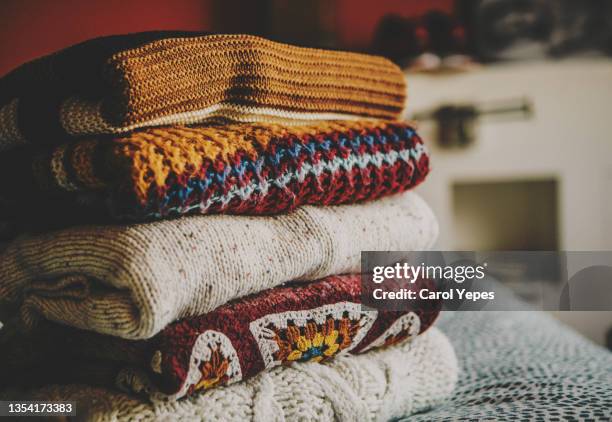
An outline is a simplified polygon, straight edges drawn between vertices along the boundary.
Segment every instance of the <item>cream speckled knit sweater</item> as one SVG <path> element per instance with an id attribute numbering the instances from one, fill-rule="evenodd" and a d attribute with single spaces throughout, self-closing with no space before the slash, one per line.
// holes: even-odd
<path id="1" fill-rule="evenodd" d="M 291 213 L 277 216 L 197 216 L 139 225 L 79 227 L 47 234 L 16 239 L 0 256 L 0 309 L 20 308 L 22 319 L 26 326 L 34 324 L 38 316 L 80 328 L 132 339 L 149 338 L 178 318 L 203 314 L 235 298 L 267 289 L 290 280 L 312 280 L 335 274 L 360 272 L 360 252 L 370 250 L 421 250 L 429 248 L 437 238 L 437 222 L 429 207 L 415 193 L 407 193 L 380 200 L 361 204 L 331 207 L 305 206 Z"/>
<path id="2" fill-rule="evenodd" d="M 450 395 L 457 381 L 458 369 L 455 355 L 449 340 L 434 327 L 414 340 L 358 356 L 340 357 L 326 364 L 307 363 L 278 368 L 261 374 L 249 381 L 211 390 L 201 395 L 179 401 L 146 403 L 125 395 L 84 386 L 51 386 L 27 395 L 28 400 L 77 401 L 77 419 L 91 421 L 198 421 L 358 421 L 385 421 L 423 411 L 438 404 Z M 6 397 L 24 399 L 24 394 Z"/>

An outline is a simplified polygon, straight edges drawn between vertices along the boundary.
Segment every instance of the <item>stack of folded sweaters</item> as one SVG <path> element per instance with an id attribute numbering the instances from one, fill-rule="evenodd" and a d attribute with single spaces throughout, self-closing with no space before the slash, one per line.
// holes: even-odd
<path id="1" fill-rule="evenodd" d="M 447 338 L 432 325 L 440 307 L 418 302 L 411 311 L 377 311 L 361 308 L 360 251 L 425 250 L 437 237 L 437 223 L 430 209 L 415 193 L 404 192 L 422 182 L 429 170 L 428 154 L 411 124 L 398 121 L 405 101 L 405 81 L 399 68 L 382 58 L 350 53 L 293 47 L 252 36 L 154 32 L 94 39 L 24 65 L 0 80 L 0 195 L 4 216 L 20 233 L 0 253 L 0 389 L 5 397 L 77 402 L 77 416 L 97 420 L 135 419 L 278 420 L 383 420 L 425 410 L 449 396 L 457 377 L 456 359 Z"/>

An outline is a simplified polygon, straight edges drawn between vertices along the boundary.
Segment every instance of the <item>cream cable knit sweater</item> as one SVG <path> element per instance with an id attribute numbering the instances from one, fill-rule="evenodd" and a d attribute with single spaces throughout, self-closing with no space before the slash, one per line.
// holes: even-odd
<path id="1" fill-rule="evenodd" d="M 353 205 L 330 207 L 305 206 L 291 213 L 277 216 L 197 216 L 137 225 L 80 227 L 15 240 L 0 255 L 0 308 L 20 307 L 22 321 L 29 327 L 40 316 L 65 324 L 131 339 L 149 338 L 178 318 L 203 314 L 235 298 L 267 289 L 290 280 L 314 280 L 328 275 L 360 272 L 360 251 L 375 250 L 421 250 L 429 248 L 437 237 L 437 222 L 429 207 L 415 194 L 410 192 L 376 201 Z"/>
<path id="2" fill-rule="evenodd" d="M 438 404 L 449 396 L 457 381 L 458 370 L 456 358 L 450 342 L 437 328 L 433 327 L 413 341 L 356 356 L 340 357 L 324 364 L 310 363 L 297 363 L 290 367 L 281 367 L 265 372 L 250 380 L 225 387 L 210 390 L 201 395 L 179 401 L 146 403 L 122 394 L 83 386 L 51 386 L 30 394 L 28 400 L 77 401 L 77 419 L 97 422 L 130 420 L 191 421 L 356 421 L 385 421 L 425 410 Z"/>

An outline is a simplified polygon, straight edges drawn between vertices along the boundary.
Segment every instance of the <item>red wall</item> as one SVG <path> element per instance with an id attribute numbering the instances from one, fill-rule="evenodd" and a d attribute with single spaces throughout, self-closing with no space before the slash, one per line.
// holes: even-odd
<path id="1" fill-rule="evenodd" d="M 206 30 L 210 28 L 211 21 L 210 12 L 212 0 L 44 0 L 1 0 L 0 5 L 0 76 L 24 62 L 67 46 L 96 36 L 163 29 Z"/>
<path id="2" fill-rule="evenodd" d="M 0 0 L 0 75 L 29 60 L 90 38 L 104 35 L 164 29 L 205 30 L 229 28 L 233 31 L 242 32 L 241 28 L 236 28 L 236 22 L 246 22 L 250 25 L 244 31 L 255 28 L 253 8 L 260 7 L 254 0 L 160 0 Z M 369 48 L 377 24 L 381 17 L 391 12 L 406 16 L 419 16 L 432 9 L 451 11 L 454 0 L 330 0 L 330 11 L 335 17 L 335 29 L 340 48 L 364 50 Z M 228 18 L 232 22 L 212 22 L 215 1 L 219 2 L 230 1 L 233 11 Z M 305 0 L 287 0 L 292 1 L 309 1 Z"/>

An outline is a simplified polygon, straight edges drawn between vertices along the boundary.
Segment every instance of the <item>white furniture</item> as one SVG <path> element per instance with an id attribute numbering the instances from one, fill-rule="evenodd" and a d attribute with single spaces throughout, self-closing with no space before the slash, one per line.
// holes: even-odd
<path id="1" fill-rule="evenodd" d="M 436 146 L 434 126 L 428 122 L 420 123 L 419 129 L 432 154 L 432 172 L 427 180 L 418 190 L 434 209 L 440 221 L 440 236 L 437 248 L 441 250 L 471 249 L 496 243 L 488 237 L 495 236 L 494 230 L 473 234 L 478 225 L 491 224 L 491 218 L 500 228 L 514 223 L 518 232 L 526 224 L 517 217 L 525 206 L 516 200 L 514 209 L 504 207 L 497 217 L 474 217 L 470 222 L 456 204 L 456 184 L 503 182 L 553 181 L 556 186 L 556 195 L 525 194 L 517 197 L 551 201 L 556 197 L 556 246 L 562 250 L 612 250 L 612 60 L 601 58 L 574 58 L 558 61 L 525 62 L 489 65 L 467 73 L 434 75 L 408 74 L 408 104 L 406 116 L 444 104 L 483 102 L 525 97 L 533 101 L 534 115 L 530 120 L 509 120 L 485 118 L 478 122 L 476 141 L 467 148 L 447 150 Z M 612 312 L 604 313 L 556 313 L 560 317 L 596 341 L 603 343 L 605 331 L 612 326 Z M 545 213 L 532 213 L 535 218 L 547 218 Z M 496 198 L 482 195 L 483 204 Z"/>

